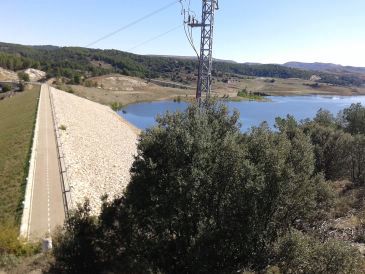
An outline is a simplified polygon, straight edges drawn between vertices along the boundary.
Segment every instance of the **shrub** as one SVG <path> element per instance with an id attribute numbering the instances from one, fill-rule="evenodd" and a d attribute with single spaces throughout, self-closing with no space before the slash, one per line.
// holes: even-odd
<path id="1" fill-rule="evenodd" d="M 59 129 L 65 131 L 67 128 L 65 125 L 60 125 Z"/>
<path id="2" fill-rule="evenodd" d="M 4 84 L 2 87 L 2 92 L 7 92 L 12 90 L 12 87 L 8 84 Z"/>
<path id="3" fill-rule="evenodd" d="M 275 256 L 275 262 L 283 273 L 295 273 L 318 274 L 316 273 L 331 274 L 335 273 L 337 274 L 364 273 L 365 269 L 364 260 L 358 250 L 350 246 L 349 244 L 334 240 L 330 240 L 323 243 L 316 239 L 298 232 L 294 232 L 289 234 L 279 241 Z"/>
<path id="4" fill-rule="evenodd" d="M 0 227 L 0 267 L 7 267 L 12 266 L 18 262 L 20 257 L 29 256 L 36 254 L 40 251 L 40 245 L 36 244 L 28 243 L 19 238 L 19 232 L 17 227 L 13 225 L 7 224 L 2 224 Z"/>
<path id="5" fill-rule="evenodd" d="M 84 86 L 87 87 L 97 87 L 98 83 L 95 81 L 90 80 L 86 80 L 84 83 Z"/>
<path id="6" fill-rule="evenodd" d="M 123 107 L 124 106 L 120 103 L 118 102 L 114 102 L 110 105 L 111 107 L 114 111 L 118 111 L 122 109 Z"/>
<path id="7" fill-rule="evenodd" d="M 95 246 L 95 238 L 97 238 L 96 227 L 97 227 L 96 218 L 90 216 L 90 207 L 87 201 L 83 206 L 79 206 L 77 211 L 68 218 L 65 224 L 64 231 L 60 231 L 54 238 L 54 246 L 53 253 L 56 259 L 55 268 L 61 272 L 72 273 L 97 273 L 100 271 L 98 258 Z"/>
<path id="8" fill-rule="evenodd" d="M 18 76 L 19 80 L 27 82 L 31 81 L 30 80 L 29 74 L 28 74 L 24 72 L 18 72 Z"/>

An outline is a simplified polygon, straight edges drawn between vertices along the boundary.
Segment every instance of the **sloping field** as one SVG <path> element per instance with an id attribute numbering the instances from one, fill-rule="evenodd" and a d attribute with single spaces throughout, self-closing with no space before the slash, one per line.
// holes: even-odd
<path id="1" fill-rule="evenodd" d="M 62 91 L 51 88 L 56 117 L 56 125 L 60 130 L 60 139 L 65 161 L 67 178 L 71 189 L 72 202 L 74 207 L 79 203 L 83 203 L 87 197 L 89 200 L 94 214 L 100 210 L 101 201 L 100 198 L 106 194 L 111 198 L 121 195 L 123 190 L 128 183 L 130 178 L 129 170 L 134 160 L 134 156 L 136 153 L 137 133 L 136 129 L 123 120 L 113 111 L 109 107 L 101 105 Z"/>
<path id="2" fill-rule="evenodd" d="M 178 97 L 183 98 L 194 98 L 195 94 L 195 90 L 189 90 L 174 88 L 160 86 L 139 78 L 115 74 L 111 75 L 107 75 L 88 79 L 98 87 L 72 86 L 77 95 L 102 104 L 111 105 L 114 103 L 118 103 L 124 106 L 125 105 L 141 102 L 164 100 L 172 100 Z"/>
<path id="3" fill-rule="evenodd" d="M 32 142 L 32 134 L 36 116 L 36 112 L 40 88 L 39 86 L 35 86 L 31 89 L 4 100 L 0 101 L 0 223 L 7 222 L 18 222 L 21 214 L 21 203 L 23 197 L 27 173 L 30 150 Z"/>
<path id="4" fill-rule="evenodd" d="M 12 71 L 4 69 L 0 67 L 0 81 L 9 81 L 18 80 L 18 77 L 16 73 Z"/>

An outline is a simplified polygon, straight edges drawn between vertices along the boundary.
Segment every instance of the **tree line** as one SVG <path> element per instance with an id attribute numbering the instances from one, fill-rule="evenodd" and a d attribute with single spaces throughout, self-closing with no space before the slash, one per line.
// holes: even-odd
<path id="1" fill-rule="evenodd" d="M 79 79 L 85 79 L 89 77 L 103 75 L 114 72 L 130 76 L 134 76 L 152 78 L 164 77 L 172 80 L 181 79 L 179 76 L 187 72 L 197 74 L 198 62 L 194 59 L 186 59 L 171 57 L 147 56 L 133 54 L 116 50 L 104 50 L 75 47 L 33 46 L 25 46 L 13 44 L 0 43 L 0 66 L 8 69 L 15 70 L 24 69 L 29 67 L 38 68 L 46 72 L 49 77 L 64 77 L 68 78 L 70 84 L 79 84 Z M 308 80 L 314 72 L 308 71 L 271 64 L 244 64 L 216 61 L 214 63 L 215 75 L 220 73 L 260 77 L 297 78 Z M 365 82 L 361 77 L 354 75 L 338 75 L 320 72 L 316 72 L 321 78 L 321 82 L 337 85 L 350 86 L 362 86 Z M 92 61 L 102 61 L 109 65 L 107 68 L 93 64 Z"/>

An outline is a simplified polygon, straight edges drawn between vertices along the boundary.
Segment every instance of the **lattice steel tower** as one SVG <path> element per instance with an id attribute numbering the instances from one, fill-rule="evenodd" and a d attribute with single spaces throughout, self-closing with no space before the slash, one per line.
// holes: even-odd
<path id="1" fill-rule="evenodd" d="M 215 11 L 219 8 L 218 4 L 218 0 L 202 0 L 202 17 L 200 22 L 193 17 L 189 16 L 187 23 L 191 28 L 200 27 L 201 29 L 201 39 L 199 59 L 199 67 L 197 89 L 196 95 L 196 99 L 200 102 L 203 93 L 206 93 L 206 96 L 209 97 L 211 91 L 212 77 L 212 53 L 213 39 L 214 23 Z"/>

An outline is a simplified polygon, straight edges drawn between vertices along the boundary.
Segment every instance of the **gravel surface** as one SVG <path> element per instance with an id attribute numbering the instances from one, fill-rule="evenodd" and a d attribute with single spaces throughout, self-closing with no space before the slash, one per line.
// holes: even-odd
<path id="1" fill-rule="evenodd" d="M 93 214 L 97 214 L 100 210 L 101 201 L 100 197 L 105 194 L 112 198 L 121 194 L 128 183 L 130 179 L 130 168 L 134 160 L 134 156 L 137 152 L 136 146 L 138 135 L 138 131 L 124 120 L 108 107 L 76 96 L 56 89 L 51 89 L 56 116 L 56 122 L 60 132 L 60 138 L 65 159 L 68 180 L 71 190 L 72 202 L 74 207 L 79 203 L 83 203 L 85 198 L 89 198 Z"/>

